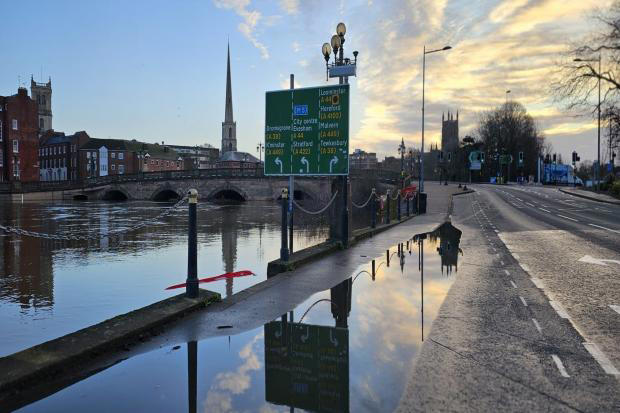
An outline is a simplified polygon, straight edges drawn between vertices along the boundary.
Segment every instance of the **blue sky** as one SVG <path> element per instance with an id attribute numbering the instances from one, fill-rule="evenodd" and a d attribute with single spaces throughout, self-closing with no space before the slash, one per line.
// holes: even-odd
<path id="1" fill-rule="evenodd" d="M 578 39 L 591 29 L 589 16 L 596 6 L 604 6 L 607 1 L 511 0 L 390 0 L 314 1 L 284 0 L 104 1 L 1 1 L 4 17 L 3 62 L 0 66 L 0 95 L 15 94 L 19 76 L 28 86 L 31 73 L 37 81 L 52 76 L 54 128 L 69 133 L 84 129 L 93 137 L 133 138 L 177 144 L 209 143 L 219 148 L 224 109 L 226 41 L 230 39 L 233 82 L 233 98 L 239 148 L 253 153 L 264 132 L 264 91 L 288 87 L 288 73 L 295 73 L 298 87 L 325 85 L 324 62 L 319 50 L 323 42 L 328 41 L 340 20 L 347 24 L 345 51 L 360 50 L 358 78 L 352 80 L 351 149 L 358 147 L 385 155 L 394 154 L 402 136 L 409 145 L 419 146 L 421 126 L 421 53 L 424 43 L 434 48 L 449 44 L 455 49 L 429 56 L 427 64 L 426 142 L 439 141 L 441 112 L 460 110 L 461 138 L 475 127 L 480 112 L 503 102 L 506 89 L 533 114 L 557 151 L 567 159 L 575 148 L 586 158 L 594 158 L 596 133 L 593 119 L 568 113 L 552 102 L 547 91 L 554 64 L 570 39 Z"/>

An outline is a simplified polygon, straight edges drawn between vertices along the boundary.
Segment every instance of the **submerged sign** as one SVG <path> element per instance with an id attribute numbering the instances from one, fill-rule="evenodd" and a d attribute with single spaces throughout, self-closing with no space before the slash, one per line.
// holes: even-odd
<path id="1" fill-rule="evenodd" d="M 265 161 L 265 175 L 347 175 L 349 171 L 348 155 L 349 151 L 349 84 L 266 92 Z"/>

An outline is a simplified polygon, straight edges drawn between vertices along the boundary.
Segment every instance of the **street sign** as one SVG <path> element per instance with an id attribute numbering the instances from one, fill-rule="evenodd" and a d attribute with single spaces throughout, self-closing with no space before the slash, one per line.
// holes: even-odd
<path id="1" fill-rule="evenodd" d="M 266 92 L 265 160 L 264 165 L 266 175 L 349 175 L 349 84 Z"/>

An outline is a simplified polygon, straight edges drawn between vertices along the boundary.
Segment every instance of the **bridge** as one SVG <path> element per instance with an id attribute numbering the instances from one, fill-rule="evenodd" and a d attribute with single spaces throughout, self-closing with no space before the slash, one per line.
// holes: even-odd
<path id="1" fill-rule="evenodd" d="M 196 188 L 204 200 L 266 201 L 277 200 L 280 196 L 282 188 L 288 186 L 288 177 L 265 177 L 262 169 L 217 168 L 212 169 L 154 172 L 96 177 L 75 181 L 53 181 L 0 183 L 0 194 L 7 194 L 12 198 L 24 196 L 29 199 L 119 200 L 143 200 L 166 201 L 180 198 L 188 188 Z M 329 177 L 296 177 L 295 182 L 295 199 L 323 199 L 330 196 L 333 178 Z M 377 184 L 392 185 L 397 182 L 399 174 L 393 171 L 375 170 L 353 170 L 350 175 L 352 185 L 356 186 L 360 184 L 373 182 Z"/>

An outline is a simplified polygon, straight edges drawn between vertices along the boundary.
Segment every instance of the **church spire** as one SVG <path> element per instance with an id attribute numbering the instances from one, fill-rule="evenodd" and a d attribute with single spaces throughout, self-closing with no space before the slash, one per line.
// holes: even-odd
<path id="1" fill-rule="evenodd" d="M 230 59 L 230 48 L 228 43 L 227 64 L 227 70 L 226 91 L 225 114 L 225 123 L 233 123 L 233 117 L 232 94 L 231 82 Z"/>

